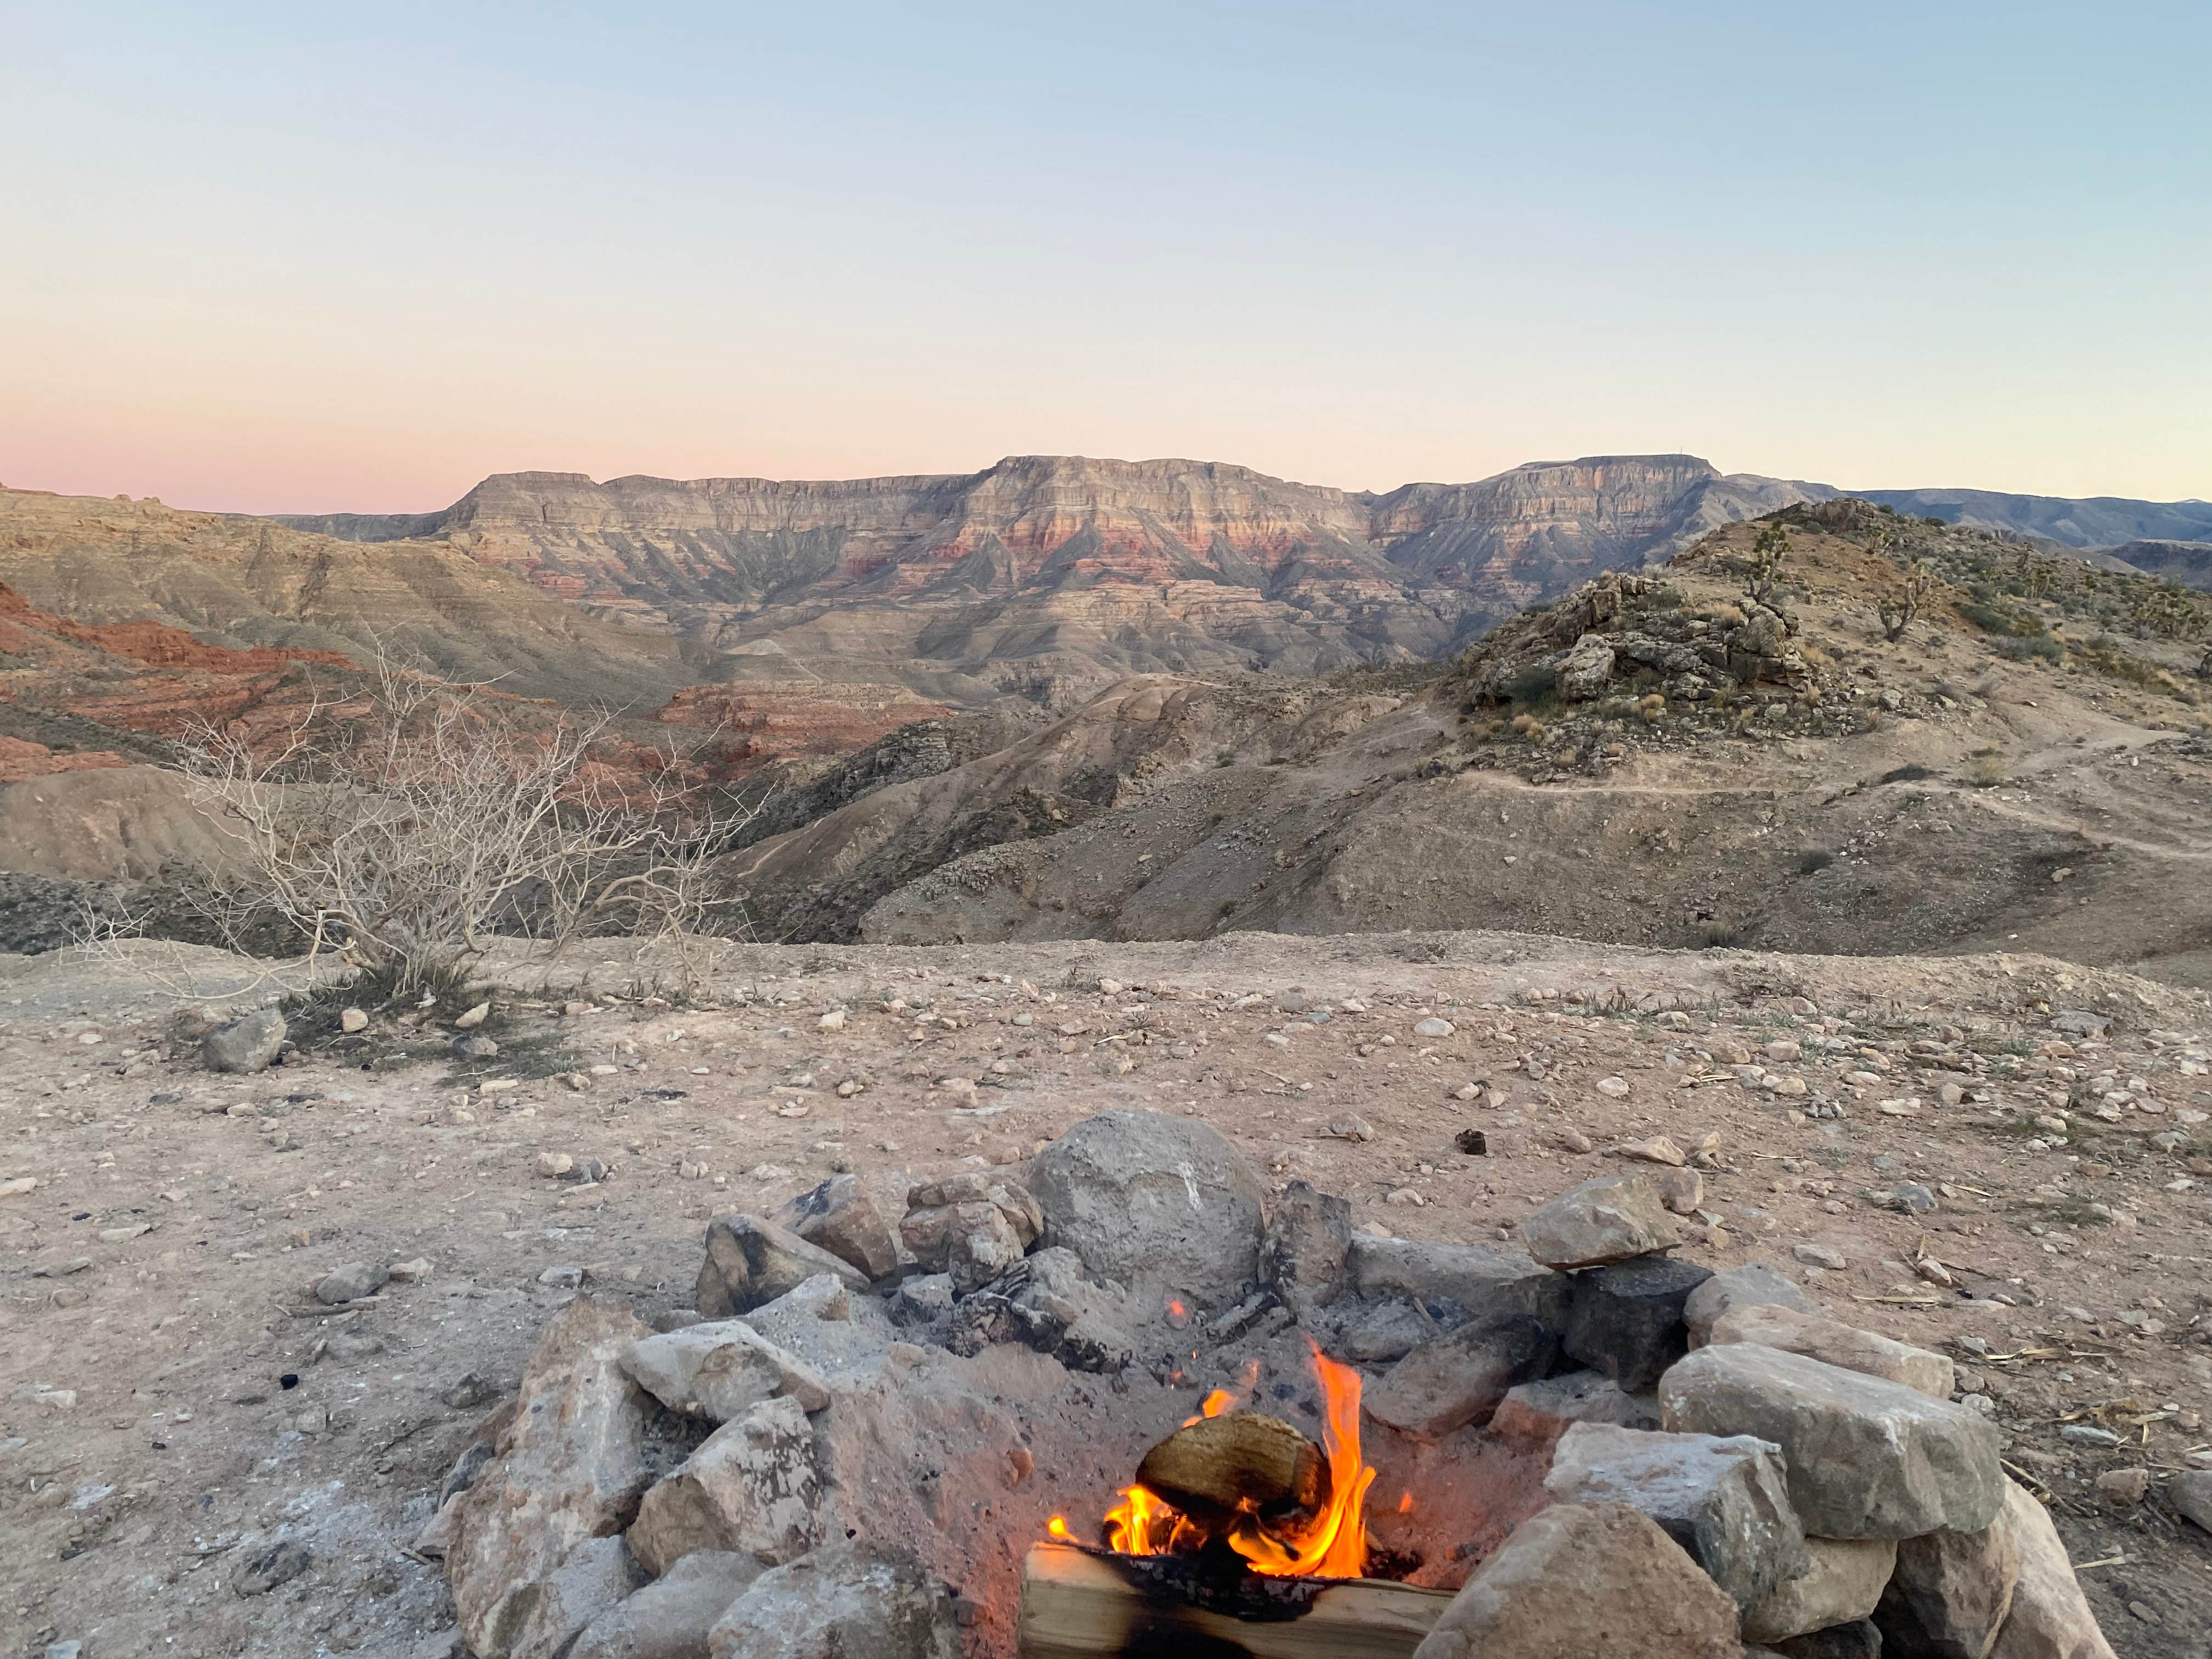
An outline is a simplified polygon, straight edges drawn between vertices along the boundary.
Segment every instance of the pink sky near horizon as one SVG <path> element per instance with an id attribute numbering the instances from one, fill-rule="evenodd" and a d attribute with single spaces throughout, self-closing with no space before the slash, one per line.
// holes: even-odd
<path id="1" fill-rule="evenodd" d="M 1953 487 L 2166 501 L 2212 495 L 2212 130 L 2196 112 L 2212 15 L 2198 0 L 2127 0 L 2124 21 L 2058 5 L 1869 0 L 1849 16 L 1700 0 L 1661 9 L 1599 0 L 1586 28 L 1487 0 L 1182 0 L 1088 11 L 962 0 L 929 9 L 843 0 L 822 7 L 419 4 L 343 12 L 234 0 L 202 9 L 93 0 L 16 18 L 0 70 L 0 484 L 246 512 L 434 511 L 495 471 L 821 478 L 978 470 L 1012 453 L 1195 458 L 1354 490 L 1479 478 L 1522 462 L 1605 453 L 1690 453 L 1735 471 L 1863 488 Z"/>

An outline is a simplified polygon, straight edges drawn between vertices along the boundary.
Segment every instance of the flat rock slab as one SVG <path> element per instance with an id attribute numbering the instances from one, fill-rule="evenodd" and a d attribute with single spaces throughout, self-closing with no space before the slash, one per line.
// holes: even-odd
<path id="1" fill-rule="evenodd" d="M 704 1258 L 696 1286 L 695 1307 L 704 1319 L 718 1320 L 748 1312 L 790 1292 L 810 1279 L 826 1273 L 842 1279 L 852 1291 L 866 1291 L 869 1280 L 860 1269 L 780 1226 L 753 1214 L 735 1213 L 714 1218 L 707 1228 Z"/>
<path id="2" fill-rule="evenodd" d="M 1613 1377 L 1629 1394 L 1649 1392 L 1665 1371 L 1688 1351 L 1688 1332 L 1682 1316 L 1687 1298 L 1711 1274 L 1708 1268 L 1656 1254 L 1575 1274 L 1564 1346 L 1567 1355 Z"/>
<path id="3" fill-rule="evenodd" d="M 1535 1209 L 1522 1224 L 1522 1236 L 1532 1258 L 1545 1266 L 1562 1270 L 1598 1267 L 1677 1247 L 1680 1237 L 1659 1192 L 1644 1175 L 1630 1174 L 1587 1180 Z"/>
<path id="4" fill-rule="evenodd" d="M 1774 1304 L 1748 1304 L 1732 1309 L 1711 1324 L 1708 1340 L 1715 1345 L 1747 1341 L 1805 1356 L 1844 1369 L 1897 1382 L 1939 1401 L 1949 1401 L 1954 1388 L 1954 1364 L 1947 1356 L 1859 1329 L 1821 1313 L 1808 1313 Z"/>
<path id="5" fill-rule="evenodd" d="M 1737 1606 L 1651 1519 L 1626 1504 L 1559 1504 L 1527 1519 L 1473 1576 L 1415 1651 L 1414 1659 L 1741 1659 Z"/>
<path id="6" fill-rule="evenodd" d="M 740 1320 L 706 1322 L 641 1340 L 625 1352 L 620 1363 L 627 1374 L 671 1409 L 724 1424 L 764 1400 L 787 1395 L 809 1413 L 824 1409 L 830 1401 L 827 1382 L 813 1368 L 781 1348 Z"/>
<path id="7" fill-rule="evenodd" d="M 1363 1297 L 1379 1301 L 1401 1297 L 1430 1304 L 1453 1303 L 1473 1322 L 1515 1315 L 1528 1316 L 1554 1330 L 1565 1329 L 1572 1286 L 1563 1276 L 1539 1264 L 1527 1253 L 1472 1245 L 1423 1243 L 1361 1234 L 1352 1238 L 1346 1264 L 1354 1287 Z"/>
<path id="8" fill-rule="evenodd" d="M 1046 1243 L 1072 1249 L 1092 1275 L 1138 1288 L 1177 1291 L 1206 1306 L 1222 1306 L 1239 1299 L 1256 1274 L 1262 1233 L 1264 1186 L 1255 1169 L 1224 1136 L 1205 1124 L 1156 1113 L 1125 1110 L 1102 1114 L 1077 1123 L 1031 1160 L 1030 1186 L 1044 1215 Z"/>
<path id="9" fill-rule="evenodd" d="M 1776 1643 L 1839 1625 L 1864 1621 L 1873 1615 L 1898 1561 L 1899 1545 L 1892 1540 L 1845 1540 L 1810 1537 L 1804 1541 L 1810 1565 L 1807 1573 L 1781 1583 L 1763 1601 L 1746 1613 L 1742 1630 L 1747 1642 Z"/>
<path id="10" fill-rule="evenodd" d="M 1499 1404 L 1489 1425 L 1492 1434 L 1534 1449 L 1548 1448 L 1577 1422 L 1591 1422 L 1655 1431 L 1662 1426 L 1656 1396 L 1628 1395 L 1612 1379 L 1595 1370 L 1584 1370 L 1515 1386 Z"/>
<path id="11" fill-rule="evenodd" d="M 1902 1385 L 1756 1344 L 1735 1343 L 1699 1348 L 1671 1368 L 1657 1388 L 1664 1420 L 1669 1430 L 1719 1435 L 1749 1434 L 1780 1445 L 1788 1468 L 1790 1494 L 1808 1533 L 1832 1538 L 1905 1538 L 1942 1528 L 1977 1532 L 1993 1521 L 2004 1498 L 1999 1431 L 1967 1407 L 1933 1400 Z"/>
<path id="12" fill-rule="evenodd" d="M 1733 1308 L 1753 1304 L 1784 1306 L 1808 1315 L 1820 1310 L 1802 1288 L 1770 1264 L 1753 1262 L 1720 1271 L 1698 1286 L 1685 1303 L 1684 1316 L 1694 1345 L 1702 1345 L 1708 1338 L 1712 1324 Z"/>
<path id="13" fill-rule="evenodd" d="M 1644 1431 L 1611 1425 L 1581 1423 L 1571 1426 L 1557 1443 L 1546 1488 L 1566 1503 L 1626 1503 L 1657 1522 L 1744 1611 L 1755 1607 L 1811 1565 L 1778 1447 L 1752 1437 Z"/>
<path id="14" fill-rule="evenodd" d="M 1510 1388 L 1543 1375 L 1557 1352 L 1557 1336 L 1523 1316 L 1468 1325 L 1410 1351 L 1377 1384 L 1364 1391 L 1364 1408 L 1370 1418 L 1401 1431 L 1425 1437 L 1439 1437 L 1472 1424 L 1486 1423 Z"/>

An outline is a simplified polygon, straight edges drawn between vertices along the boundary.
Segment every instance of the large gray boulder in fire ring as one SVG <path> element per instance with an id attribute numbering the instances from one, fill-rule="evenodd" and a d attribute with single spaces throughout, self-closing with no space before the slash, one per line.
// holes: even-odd
<path id="1" fill-rule="evenodd" d="M 1148 1112 L 1121 1109 L 1079 1121 L 1032 1160 L 1028 1184 L 1045 1215 L 1044 1244 L 1072 1249 L 1095 1277 L 1212 1306 L 1231 1302 L 1255 1279 L 1263 1228 L 1263 1185 L 1258 1174 L 1224 1136 L 1201 1123 Z"/>

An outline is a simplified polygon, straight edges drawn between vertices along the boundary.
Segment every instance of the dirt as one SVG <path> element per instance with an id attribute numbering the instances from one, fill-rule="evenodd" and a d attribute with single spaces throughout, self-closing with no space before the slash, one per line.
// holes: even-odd
<path id="1" fill-rule="evenodd" d="M 1532 1202 L 1610 1167 L 1624 1139 L 1718 1139 L 1693 1261 L 1771 1260 L 1851 1320 L 1959 1358 L 1964 1389 L 1991 1398 L 2015 1468 L 2046 1492 L 2113 1645 L 2130 1658 L 2200 1654 L 2212 1620 L 2212 1542 L 2162 1502 L 2157 1480 L 2212 1443 L 2212 1311 L 2205 1272 L 2212 1011 L 2201 994 L 2033 957 L 1875 959 L 1643 951 L 1496 933 L 1303 939 L 1244 933 L 1199 944 L 726 949 L 688 1008 L 661 998 L 675 965 L 629 957 L 501 966 L 489 1030 L 527 1056 L 512 1068 L 386 1058 L 436 1036 L 382 1014 L 360 1038 L 305 1019 L 295 1060 L 254 1078 L 210 1074 L 172 1022 L 191 988 L 247 1005 L 287 988 L 214 951 L 191 953 L 193 972 L 78 952 L 0 961 L 0 1178 L 39 1183 L 0 1202 L 0 1652 L 79 1638 L 87 1655 L 403 1653 L 451 1621 L 438 1571 L 405 1552 L 447 1468 L 574 1284 L 653 1312 L 689 1305 L 704 1221 L 725 1209 L 764 1210 L 848 1165 L 895 1211 L 908 1180 L 1023 1156 L 1090 1113 L 1132 1104 L 1200 1116 L 1234 1138 L 1276 1182 L 1300 1176 L 1351 1197 L 1356 1221 L 1418 1238 L 1509 1240 Z M 312 1288 L 341 1264 L 420 1260 L 428 1272 L 342 1314 L 319 1306 Z M 2081 1116 L 2062 1146 L 2033 1123 L 2109 1070 L 2133 1098 L 2111 1126 Z M 238 1575 L 281 1537 L 308 1552 L 299 1577 L 247 1595 Z M 540 1151 L 605 1160 L 613 1173 L 588 1188 L 538 1176 Z M 1894 1213 L 1862 1195 L 1908 1181 L 1940 1194 L 1932 1215 Z M 2135 1466 L 2155 1477 L 2140 1504 L 2100 1497 L 2094 1476 Z M 1725 1069 L 1737 1049 L 1808 1091 L 1779 1097 Z M 2111 1425 L 2124 1445 L 2094 1451 L 2058 1437 L 2067 1421 Z M 2051 1024 L 2070 1010 L 2112 1018 L 2110 1037 L 2069 1036 Z M 1910 1264 L 1935 1255 L 1975 1295 L 1931 1286 Z M 472 1372 L 492 1388 L 465 1407 L 441 1398 Z M 1802 1266 L 1797 1244 L 1840 1252 L 1840 1272 Z M 1869 1049 L 1882 1056 L 1879 1085 L 1844 1081 Z M 1433 1042 L 1411 1030 L 1434 1012 L 1457 1028 Z M 1346 1113 L 1372 1127 L 1364 1141 L 1328 1133 Z M 1802 1042 L 1803 1063 L 1768 1060 L 1765 1043 Z M 1946 1079 L 1990 1098 L 1939 1104 Z M 1486 1157 L 1455 1150 L 1467 1128 L 1484 1131 Z M 1554 1144 L 1571 1127 L 1595 1145 L 1581 1155 Z"/>

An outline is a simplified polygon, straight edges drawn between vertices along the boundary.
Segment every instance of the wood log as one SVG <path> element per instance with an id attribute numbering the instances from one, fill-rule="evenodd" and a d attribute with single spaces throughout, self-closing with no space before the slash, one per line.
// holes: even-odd
<path id="1" fill-rule="evenodd" d="M 1019 1659 L 1187 1659 L 1194 1653 L 1227 1659 L 1408 1659 L 1453 1600 L 1453 1592 L 1368 1579 L 1265 1579 L 1216 1599 L 1216 1606 L 1197 1605 L 1162 1567 L 1172 1568 L 1176 1558 L 1119 1558 L 1069 1545 L 1046 1543 L 1032 1547 L 1024 1562 L 1018 1635 Z"/>
<path id="2" fill-rule="evenodd" d="M 1152 1448 L 1138 1467 L 1137 1481 L 1202 1524 L 1217 1523 L 1241 1512 L 1274 1517 L 1294 1512 L 1315 1514 L 1327 1506 L 1331 1494 L 1331 1476 L 1323 1450 L 1287 1421 L 1260 1413 L 1234 1412 L 1192 1422 Z"/>

